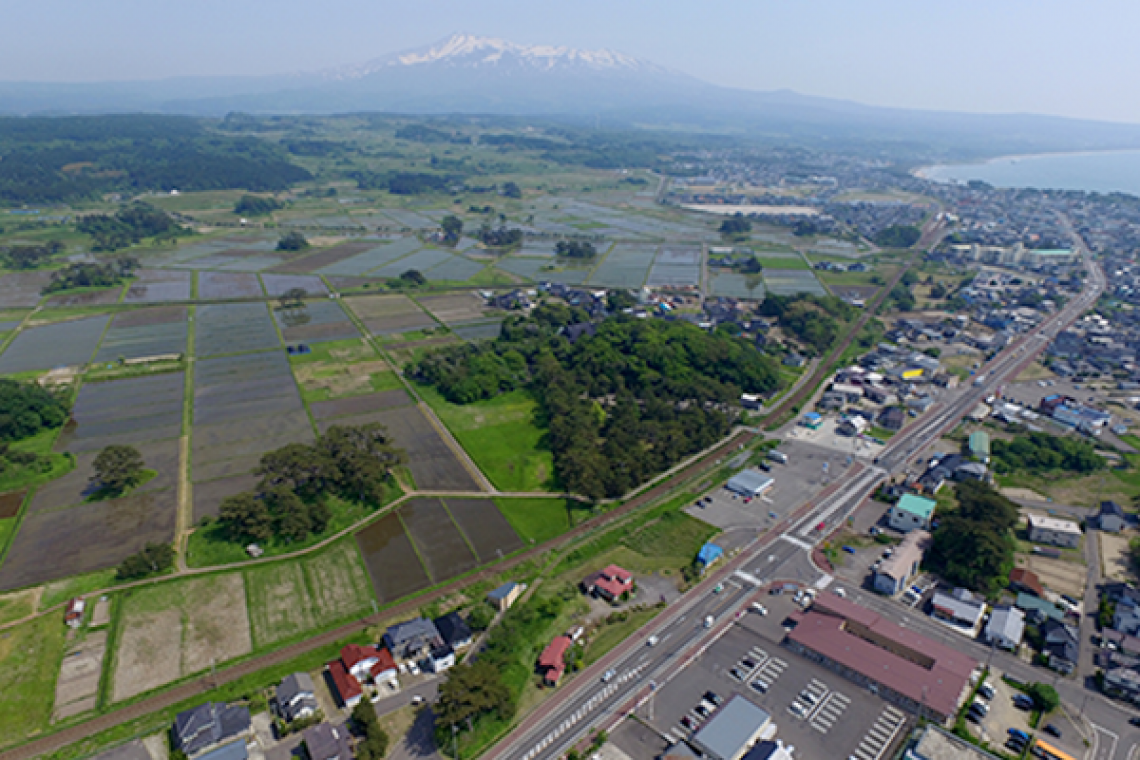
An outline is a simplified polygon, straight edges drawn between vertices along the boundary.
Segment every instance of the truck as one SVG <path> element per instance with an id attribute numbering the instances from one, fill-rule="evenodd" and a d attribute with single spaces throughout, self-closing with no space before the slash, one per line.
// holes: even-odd
<path id="1" fill-rule="evenodd" d="M 774 449 L 768 453 L 768 458 L 771 460 L 781 464 L 788 464 L 788 459 L 787 455 L 780 451 Z"/>
<path id="2" fill-rule="evenodd" d="M 974 378 L 973 384 L 975 387 L 979 387 L 983 385 L 985 381 L 986 375 L 979 375 Z"/>

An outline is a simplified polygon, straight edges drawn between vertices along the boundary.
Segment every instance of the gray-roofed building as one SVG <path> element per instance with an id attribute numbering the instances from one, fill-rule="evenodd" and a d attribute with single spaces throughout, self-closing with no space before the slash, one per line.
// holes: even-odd
<path id="1" fill-rule="evenodd" d="M 1025 615 L 1019 608 L 1006 606 L 994 608 L 985 629 L 986 640 L 997 646 L 1007 650 L 1014 651 L 1019 647 L 1024 633 L 1025 623 Z"/>
<path id="2" fill-rule="evenodd" d="M 308 673 L 298 672 L 285 677 L 276 689 L 276 699 L 280 715 L 288 722 L 308 717 L 314 714 L 319 707 L 315 697 L 313 681 Z"/>
<path id="3" fill-rule="evenodd" d="M 996 756 L 932 724 L 928 724 L 913 745 L 906 750 L 903 760 L 997 760 Z"/>
<path id="4" fill-rule="evenodd" d="M 251 731 L 251 720 L 249 711 L 245 706 L 209 702 L 179 713 L 175 718 L 173 733 L 175 748 L 180 750 L 192 758 L 229 740 L 248 735 Z"/>
<path id="5" fill-rule="evenodd" d="M 762 735 L 771 722 L 770 715 L 765 711 L 744 697 L 737 694 L 712 716 L 708 721 L 693 737 L 693 742 L 705 755 L 713 760 L 739 760 Z"/>
<path id="6" fill-rule="evenodd" d="M 956 588 L 949 594 L 942 592 L 936 592 L 931 599 L 932 616 L 961 627 L 967 628 L 975 634 L 985 612 L 986 606 L 984 599 L 976 597 L 966 589 Z"/>
<path id="7" fill-rule="evenodd" d="M 900 594 L 917 574 L 924 554 L 930 544 L 931 535 L 923 530 L 912 530 L 895 550 L 891 557 L 883 561 L 879 569 L 874 572 L 873 586 L 877 592 L 892 596 Z"/>
<path id="8" fill-rule="evenodd" d="M 1076 628 L 1056 621 L 1050 620 L 1043 625 L 1041 630 L 1044 635 L 1044 644 L 1043 651 L 1048 656 L 1050 667 L 1064 674 L 1070 673 L 1076 666 L 1079 656 L 1079 632 Z"/>
<path id="9" fill-rule="evenodd" d="M 248 760 L 248 750 L 245 740 L 239 740 L 218 747 L 197 756 L 196 760 Z"/>
<path id="10" fill-rule="evenodd" d="M 774 480 L 757 470 L 747 469 L 730 478 L 726 485 L 727 490 L 749 497 L 758 497 L 773 486 Z"/>
<path id="11" fill-rule="evenodd" d="M 305 729 L 302 735 L 309 760 L 352 760 L 353 756 L 349 740 L 349 734 L 345 726 L 334 726 L 327 723 L 322 723 Z"/>
<path id="12" fill-rule="evenodd" d="M 487 594 L 487 599 L 495 608 L 501 612 L 507 610 L 522 593 L 525 589 L 525 584 L 521 584 L 513 582 L 507 582 Z"/>
<path id="13" fill-rule="evenodd" d="M 1100 505 L 1100 510 L 1097 517 L 1097 523 L 1100 530 L 1107 532 L 1119 532 L 1123 530 L 1126 524 L 1126 516 L 1121 506 L 1113 501 L 1102 501 Z"/>
<path id="14" fill-rule="evenodd" d="M 794 747 L 786 747 L 782 742 L 769 740 L 757 743 L 741 760 L 795 760 L 793 753 Z"/>
<path id="15" fill-rule="evenodd" d="M 389 627 L 383 636 L 386 647 L 399 659 L 416 659 L 429 653 L 443 644 L 443 640 L 438 630 L 432 621 L 422 618 L 417 618 Z"/>
<path id="16" fill-rule="evenodd" d="M 433 621 L 444 642 L 454 650 L 464 649 L 472 643 L 472 630 L 458 612 L 454 611 L 437 618 Z"/>

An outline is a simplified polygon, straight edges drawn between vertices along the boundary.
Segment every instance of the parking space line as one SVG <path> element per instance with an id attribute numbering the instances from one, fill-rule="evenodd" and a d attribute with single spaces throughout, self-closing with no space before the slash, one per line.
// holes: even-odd
<path id="1" fill-rule="evenodd" d="M 906 716 L 896 709 L 888 705 L 883 710 L 862 739 L 853 756 L 861 760 L 878 760 L 890 746 L 898 732 L 906 724 Z"/>

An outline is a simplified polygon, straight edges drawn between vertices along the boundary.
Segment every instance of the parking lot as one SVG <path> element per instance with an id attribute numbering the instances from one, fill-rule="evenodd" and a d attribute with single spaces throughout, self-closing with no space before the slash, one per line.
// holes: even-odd
<path id="1" fill-rule="evenodd" d="M 967 724 L 972 735 L 995 747 L 1002 747 L 1011 752 L 1014 746 L 1005 746 L 1010 738 L 1010 729 L 1022 732 L 1031 737 L 1039 733 L 1044 740 L 1078 757 L 1083 755 L 1085 750 L 1083 738 L 1077 728 L 1062 711 L 1041 719 L 1041 729 L 1049 725 L 1055 727 L 1062 735 L 1058 737 L 1034 729 L 1029 725 L 1030 711 L 1016 708 L 1012 699 L 1019 693 L 1003 680 L 1000 672 L 993 671 L 986 681 L 994 687 L 994 696 L 991 700 L 980 699 L 988 708 L 987 713 L 979 719 L 968 719 Z"/>
<path id="2" fill-rule="evenodd" d="M 748 612 L 699 658 L 658 691 L 648 712 L 642 714 L 659 733 L 677 740 L 685 738 L 704 724 L 719 702 L 727 702 L 735 694 L 742 695 L 768 712 L 777 728 L 776 737 L 798 749 L 797 757 L 842 758 L 854 755 L 870 760 L 890 756 L 890 750 L 906 733 L 909 716 L 859 686 L 818 665 L 794 655 L 781 646 L 786 618 L 796 607 L 790 595 L 763 597 L 768 615 Z"/>
<path id="3" fill-rule="evenodd" d="M 787 441 L 778 448 L 789 457 L 786 465 L 769 460 L 767 475 L 773 479 L 773 486 L 761 496 L 750 500 L 728 491 L 722 483 L 702 497 L 702 503 L 690 505 L 686 510 L 693 517 L 727 531 L 741 528 L 764 529 L 780 521 L 795 509 L 843 474 L 849 465 L 849 457 L 833 450 L 796 441 Z M 705 503 L 704 498 L 711 498 L 711 503 Z"/>
<path id="4" fill-rule="evenodd" d="M 829 414 L 825 416 L 820 426 L 816 429 L 796 425 L 789 433 L 786 440 L 809 444 L 846 455 L 848 454 L 869 460 L 877 458 L 885 447 L 865 437 L 840 435 L 837 431 L 838 418 Z"/>

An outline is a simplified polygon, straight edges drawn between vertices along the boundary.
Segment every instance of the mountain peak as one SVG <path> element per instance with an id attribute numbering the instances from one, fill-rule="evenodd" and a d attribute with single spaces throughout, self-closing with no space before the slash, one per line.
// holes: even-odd
<path id="1" fill-rule="evenodd" d="M 508 73 L 512 71 L 576 71 L 600 73 L 665 73 L 664 69 L 654 64 L 617 52 L 605 49 L 585 50 L 562 46 L 540 45 L 521 45 L 503 39 L 458 33 L 431 45 L 399 52 L 358 65 L 327 72 L 328 79 L 359 79 L 385 70 L 423 68 L 448 69 L 491 69 Z"/>

